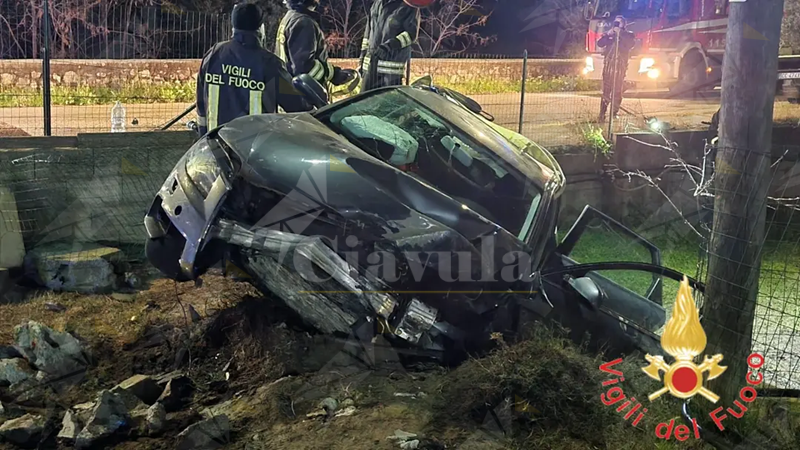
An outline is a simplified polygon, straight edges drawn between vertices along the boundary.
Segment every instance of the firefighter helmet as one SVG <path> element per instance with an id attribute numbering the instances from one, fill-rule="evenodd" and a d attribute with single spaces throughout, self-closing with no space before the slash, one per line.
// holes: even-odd
<path id="1" fill-rule="evenodd" d="M 435 1 L 433 0 L 402 0 L 408 5 L 417 8 L 424 8 L 429 6 Z"/>

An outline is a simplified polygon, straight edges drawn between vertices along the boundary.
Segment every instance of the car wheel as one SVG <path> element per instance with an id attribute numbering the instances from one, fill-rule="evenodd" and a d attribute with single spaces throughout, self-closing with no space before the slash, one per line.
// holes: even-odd
<path id="1" fill-rule="evenodd" d="M 671 92 L 677 96 L 694 96 L 700 90 L 706 86 L 708 80 L 705 61 L 700 53 L 695 55 L 688 57 L 682 62 L 681 66 L 680 75 L 677 84 L 671 88 Z"/>

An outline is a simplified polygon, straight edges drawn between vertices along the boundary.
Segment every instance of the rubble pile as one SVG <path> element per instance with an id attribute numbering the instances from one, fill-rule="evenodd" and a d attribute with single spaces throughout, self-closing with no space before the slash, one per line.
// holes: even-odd
<path id="1" fill-rule="evenodd" d="M 168 426 L 169 413 L 180 411 L 190 404 L 194 386 L 189 377 L 179 371 L 153 376 L 138 374 L 120 382 L 109 389 L 100 390 L 91 401 L 62 408 L 57 397 L 71 386 L 79 385 L 92 367 L 92 359 L 82 342 L 70 333 L 56 331 L 38 322 L 29 321 L 16 327 L 14 344 L 0 347 L 0 440 L 22 448 L 39 448 L 50 445 L 70 446 L 77 449 L 100 448 L 123 440 L 161 436 Z M 227 441 L 230 428 L 229 420 L 224 414 L 216 415 L 207 412 L 203 417 L 175 432 L 177 448 L 195 449 L 218 448 Z"/>

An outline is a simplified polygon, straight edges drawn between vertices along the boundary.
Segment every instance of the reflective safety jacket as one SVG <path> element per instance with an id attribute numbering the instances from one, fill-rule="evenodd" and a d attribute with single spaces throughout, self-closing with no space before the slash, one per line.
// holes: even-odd
<path id="1" fill-rule="evenodd" d="M 411 45 L 417 41 L 421 17 L 419 9 L 409 6 L 401 0 L 375 0 L 371 9 L 362 44 L 362 55 L 361 68 L 362 74 L 368 74 L 373 64 L 377 66 L 376 73 L 383 75 L 395 75 L 404 76 L 406 64 L 409 60 L 411 55 Z M 389 54 L 386 58 L 378 60 L 373 54 L 381 44 L 387 44 L 390 50 Z"/>
<path id="2" fill-rule="evenodd" d="M 328 54 L 323 33 L 319 25 L 319 15 L 315 12 L 304 8 L 300 10 L 289 10 L 280 22 L 277 33 L 275 48 L 275 54 L 286 63 L 287 68 L 292 77 L 306 73 L 326 87 L 333 78 L 335 73 L 335 68 L 328 60 Z"/>
<path id="3" fill-rule="evenodd" d="M 292 86 L 290 76 L 281 60 L 271 52 L 261 47 L 256 33 L 235 30 L 232 40 L 217 43 L 207 52 L 202 61 L 197 80 L 197 101 L 198 125 L 202 134 L 241 116 L 277 112 L 278 105 L 288 112 L 308 111 L 312 108 Z"/>

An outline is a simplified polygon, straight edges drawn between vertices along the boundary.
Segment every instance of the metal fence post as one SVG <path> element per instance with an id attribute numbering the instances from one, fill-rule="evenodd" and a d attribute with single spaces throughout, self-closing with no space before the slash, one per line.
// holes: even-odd
<path id="1" fill-rule="evenodd" d="M 42 71 L 42 84 L 44 132 L 45 136 L 51 136 L 51 113 L 50 58 L 50 25 L 49 0 L 43 0 L 44 4 L 43 9 L 43 26 L 44 30 L 42 62 L 43 66 Z"/>
<path id="2" fill-rule="evenodd" d="M 406 66 L 406 85 L 408 85 L 410 84 L 411 64 L 411 58 L 409 58 L 409 59 Z"/>
<path id="3" fill-rule="evenodd" d="M 520 109 L 519 118 L 518 133 L 522 135 L 524 119 L 525 95 L 527 74 L 528 53 L 526 49 L 523 54 L 523 62 L 522 73 L 521 86 Z"/>

